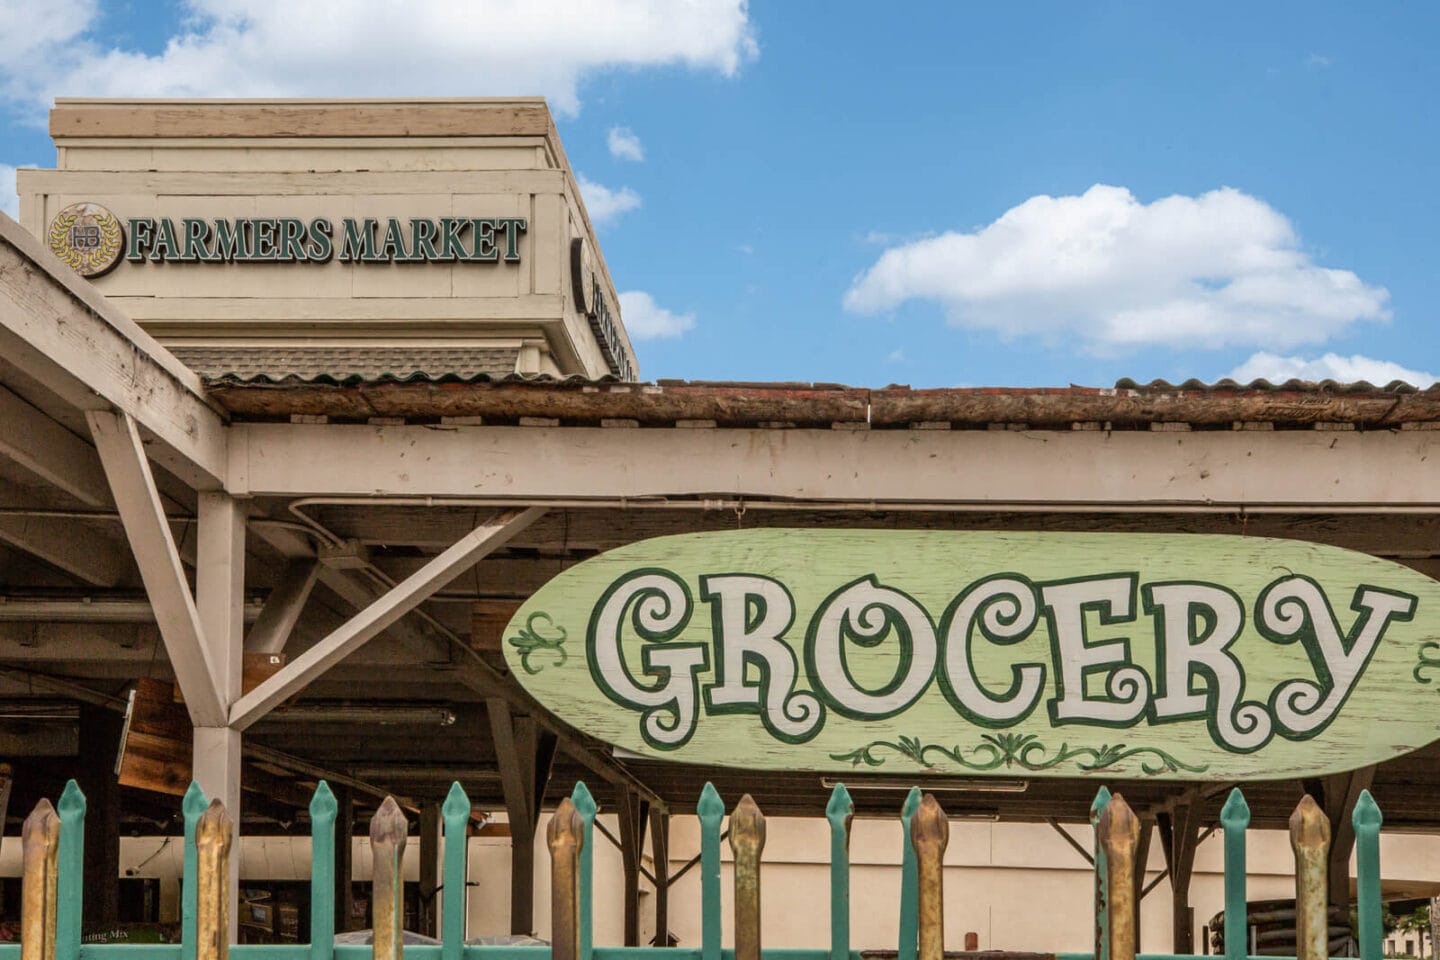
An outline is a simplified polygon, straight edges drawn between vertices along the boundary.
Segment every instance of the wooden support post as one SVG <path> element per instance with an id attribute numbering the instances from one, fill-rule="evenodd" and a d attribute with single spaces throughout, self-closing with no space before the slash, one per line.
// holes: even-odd
<path id="1" fill-rule="evenodd" d="M 1196 805 L 1190 802 L 1178 802 L 1172 810 L 1158 814 L 1157 820 L 1162 848 L 1171 879 L 1173 936 L 1171 952 L 1175 954 L 1194 954 L 1194 913 L 1189 897 L 1195 855 L 1200 833 L 1200 816 Z"/>
<path id="2" fill-rule="evenodd" d="M 1142 949 L 1141 937 L 1141 915 L 1150 847 L 1155 825 L 1153 818 L 1145 817 L 1140 820 L 1140 831 L 1135 850 L 1135 866 L 1133 876 L 1134 931 L 1136 952 Z"/>
<path id="3" fill-rule="evenodd" d="M 670 820 L 668 812 L 652 808 L 649 815 L 653 873 L 655 880 L 655 946 L 666 947 L 671 946 L 668 924 L 668 896 L 670 880 L 669 865 L 669 832 Z"/>
<path id="4" fill-rule="evenodd" d="M 639 946 L 639 883 L 646 825 L 649 811 L 648 804 L 632 791 L 620 791 L 619 813 L 624 895 L 623 922 L 624 946 Z"/>
<path id="5" fill-rule="evenodd" d="M 3 855 L 4 843 L 4 833 L 9 802 L 13 784 L 13 767 L 7 763 L 0 763 L 0 855 Z"/>
<path id="6" fill-rule="evenodd" d="M 420 898 L 420 912 L 418 920 L 418 932 L 431 937 L 437 936 L 438 927 L 439 855 L 441 828 L 441 800 L 427 800 L 422 804 L 420 822 L 420 857 L 418 883 Z"/>
<path id="7" fill-rule="evenodd" d="M 337 804 L 335 835 L 335 884 L 334 903 L 336 932 L 346 932 L 356 928 L 351 918 L 353 895 L 353 843 L 355 816 L 352 788 L 344 785 L 331 785 Z"/>
<path id="8" fill-rule="evenodd" d="M 84 918 L 87 922 L 113 923 L 118 920 L 119 903 L 118 892 L 120 845 L 120 792 L 115 766 L 123 718 L 112 711 L 83 704 L 80 708 L 80 730 L 77 781 L 87 800 L 84 834 Z"/>
<path id="9" fill-rule="evenodd" d="M 534 838 L 555 751 L 556 739 L 528 716 L 512 716 L 507 701 L 494 698 L 486 702 L 511 832 L 512 861 L 511 880 L 511 934 L 530 935 L 534 930 Z"/>
<path id="10" fill-rule="evenodd" d="M 1328 859 L 1328 900 L 1331 908 L 1338 908 L 1342 916 L 1348 916 L 1350 904 L 1350 859 L 1355 843 L 1355 834 L 1352 820 L 1353 812 L 1362 792 L 1370 787 L 1374 780 L 1375 767 L 1371 766 L 1354 771 L 1328 776 L 1321 780 L 1307 783 L 1307 790 L 1318 802 L 1330 823 L 1332 841 Z"/>

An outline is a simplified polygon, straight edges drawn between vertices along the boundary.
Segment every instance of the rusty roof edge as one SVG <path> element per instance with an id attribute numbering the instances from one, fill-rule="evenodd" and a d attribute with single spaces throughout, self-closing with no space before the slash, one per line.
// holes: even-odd
<path id="1" fill-rule="evenodd" d="M 1131 427 L 1163 423 L 1222 426 L 1263 421 L 1288 426 L 1333 423 L 1374 426 L 1440 422 L 1440 387 L 1422 391 L 1409 385 L 1329 384 L 1242 385 L 1224 381 L 1196 386 L 1158 381 L 1143 386 L 1122 381 L 1115 388 L 1069 387 L 1024 388 L 980 387 L 917 389 L 896 385 L 879 388 L 859 388 L 833 384 L 664 381 L 656 384 L 516 376 L 472 379 L 416 377 L 347 383 L 238 381 L 224 378 L 208 382 L 210 394 L 235 416 L 271 419 L 304 413 L 346 419 L 369 415 L 417 418 L 453 416 L 479 417 L 504 422 L 524 417 L 548 418 L 563 423 L 596 423 L 607 420 L 631 420 L 647 424 L 669 424 L 682 420 L 715 422 L 717 426 L 811 426 L 862 421 L 871 427 L 892 428 L 918 424 L 980 426 L 996 423 L 1068 428 L 1077 423 Z"/>

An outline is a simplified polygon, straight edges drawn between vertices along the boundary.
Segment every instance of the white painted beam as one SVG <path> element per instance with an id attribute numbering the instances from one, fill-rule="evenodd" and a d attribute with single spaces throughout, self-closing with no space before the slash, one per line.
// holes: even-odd
<path id="1" fill-rule="evenodd" d="M 476 529 L 383 595 L 339 628 L 240 699 L 230 711 L 230 725 L 241 730 L 246 729 L 288 698 L 298 693 L 327 670 L 394 623 L 485 555 L 500 547 L 535 521 L 544 511 L 541 507 L 509 511 Z"/>
<path id="2" fill-rule="evenodd" d="M 41 559 L 93 586 L 112 587 L 119 583 L 130 568 L 125 545 L 95 528 L 93 523 L 66 519 L 0 516 L 0 541 Z"/>
<path id="3" fill-rule="evenodd" d="M 360 610 L 372 604 L 384 591 L 358 570 L 342 569 L 320 563 L 317 567 L 316 578 L 353 609 Z M 259 521 L 253 525 L 252 531 L 284 556 L 293 560 L 316 558 L 316 551 L 307 538 L 297 533 L 290 526 Z M 443 659 L 439 654 L 446 652 L 440 647 L 444 642 L 427 634 L 410 619 L 399 620 L 387 628 L 389 635 L 410 649 L 426 662 Z M 446 545 L 454 541 L 452 537 L 446 541 Z"/>
<path id="4" fill-rule="evenodd" d="M 260 614 L 251 627 L 244 640 L 244 651 L 251 653 L 278 654 L 282 652 L 303 610 L 317 579 L 319 564 L 313 560 L 296 559 L 288 562 L 283 569 Z"/>
<path id="5" fill-rule="evenodd" d="M 1226 511 L 1242 505 L 1318 509 L 1411 506 L 1440 509 L 1440 431 L 1212 431 L 1181 433 L 1138 431 L 879 431 L 718 429 L 702 430 L 461 426 L 443 431 L 424 426 L 254 424 L 232 426 L 230 490 L 257 496 L 427 496 L 609 501 L 670 497 L 772 499 L 819 503 L 935 504 L 957 509 L 1174 508 Z"/>
<path id="6" fill-rule="evenodd" d="M 196 487 L 220 488 L 227 458 L 223 416 L 206 401 L 200 379 L 12 220 L 0 214 L 0 355 L 77 409 L 91 411 L 116 409 L 130 416 L 159 441 L 154 459 Z"/>
<path id="7" fill-rule="evenodd" d="M 196 604 L 200 627 L 200 637 L 206 648 L 212 678 L 222 700 L 227 706 L 239 698 L 242 680 L 245 538 L 245 517 L 238 502 L 223 492 L 201 492 L 198 497 L 198 543 L 196 565 Z"/>
<path id="8" fill-rule="evenodd" d="M 201 621 L 161 502 L 136 422 L 129 415 L 89 410 L 87 420 L 154 612 L 172 668 L 180 685 L 193 723 L 198 726 L 225 726 L 227 715 L 225 698 L 215 681 L 223 666 L 211 663 L 211 654 L 204 643 Z"/>
<path id="9" fill-rule="evenodd" d="M 0 387 L 0 455 L 17 463 L 47 483 L 62 490 L 92 508 L 109 508 L 111 501 L 108 484 L 96 453 L 89 444 L 10 391 Z"/>

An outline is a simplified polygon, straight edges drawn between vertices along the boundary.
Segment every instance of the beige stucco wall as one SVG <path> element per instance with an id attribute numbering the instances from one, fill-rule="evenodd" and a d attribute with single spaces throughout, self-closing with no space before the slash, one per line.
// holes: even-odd
<path id="1" fill-rule="evenodd" d="M 74 202 L 101 203 L 120 218 L 222 219 L 326 217 L 336 225 L 336 248 L 342 219 L 471 217 L 527 219 L 518 263 L 181 263 L 124 262 L 93 282 L 117 305 L 165 344 L 462 345 L 491 340 L 537 348 L 521 355 L 521 370 L 598 377 L 610 372 L 587 318 L 576 309 L 571 283 L 570 242 L 579 236 L 590 242 L 604 292 L 617 316 L 619 301 L 543 99 L 419 101 L 60 101 L 51 116 L 58 168 L 18 172 L 22 224 L 43 240 L 53 215 Z M 622 348 L 634 365 L 634 353 L 621 331 Z"/>

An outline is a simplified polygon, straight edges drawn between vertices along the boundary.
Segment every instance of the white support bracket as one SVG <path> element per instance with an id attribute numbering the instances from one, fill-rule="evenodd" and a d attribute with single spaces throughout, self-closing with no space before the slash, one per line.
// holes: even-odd
<path id="1" fill-rule="evenodd" d="M 545 512 L 541 506 L 507 511 L 468 534 L 376 600 L 337 629 L 236 702 L 229 715 L 230 726 L 243 731 L 261 719 L 277 706 L 298 693 L 333 666 L 400 619 L 484 556 L 502 546 L 529 526 Z"/>
<path id="2" fill-rule="evenodd" d="M 216 679 L 228 674 L 206 645 L 199 613 L 180 559 L 136 422 L 129 414 L 87 410 L 86 417 L 128 539 L 130 543 L 170 661 L 195 726 L 226 727 L 226 699 Z"/>

